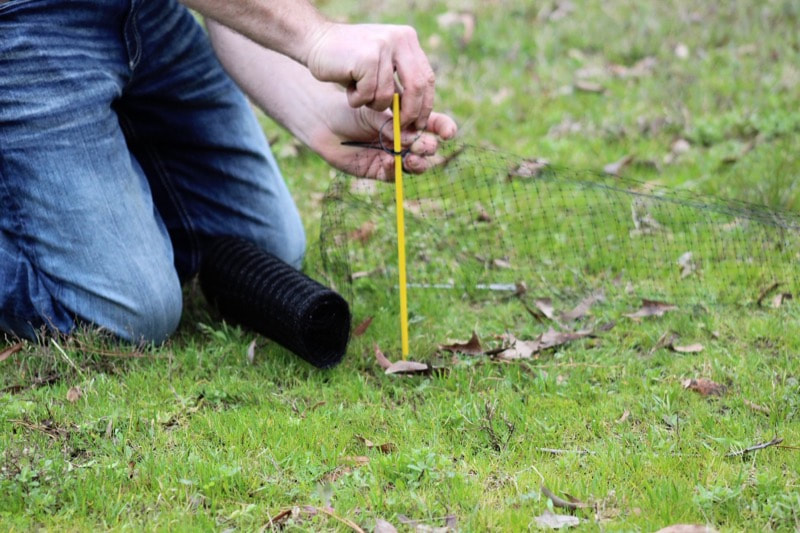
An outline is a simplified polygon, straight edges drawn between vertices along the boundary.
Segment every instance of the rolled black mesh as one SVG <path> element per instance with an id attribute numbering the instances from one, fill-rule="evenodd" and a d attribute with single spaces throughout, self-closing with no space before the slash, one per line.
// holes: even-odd
<path id="1" fill-rule="evenodd" d="M 219 311 L 225 319 L 253 330 L 273 340 L 318 368 L 327 368 L 336 365 L 344 356 L 349 338 L 351 318 L 348 304 L 339 294 L 322 285 L 251 243 L 232 237 L 222 237 L 213 242 L 206 252 L 200 272 L 200 283 L 204 295 Z"/>

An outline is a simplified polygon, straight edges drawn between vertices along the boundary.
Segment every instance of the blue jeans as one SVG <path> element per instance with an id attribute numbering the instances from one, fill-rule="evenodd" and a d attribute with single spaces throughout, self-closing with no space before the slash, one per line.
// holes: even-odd
<path id="1" fill-rule="evenodd" d="M 160 342 L 176 329 L 182 310 L 181 284 L 197 272 L 205 243 L 217 235 L 244 237 L 296 267 L 301 264 L 306 242 L 299 216 L 249 103 L 218 63 L 205 33 L 188 10 L 173 0 L 0 0 L 0 330 L 31 338 L 44 328 L 68 333 L 79 323 L 93 324 L 125 340 Z"/>

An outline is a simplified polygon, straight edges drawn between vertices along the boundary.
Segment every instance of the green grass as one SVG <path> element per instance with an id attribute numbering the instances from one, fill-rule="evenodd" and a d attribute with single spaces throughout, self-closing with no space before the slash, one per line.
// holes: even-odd
<path id="1" fill-rule="evenodd" d="M 577 510 L 582 530 L 651 531 L 672 523 L 706 523 L 725 531 L 793 531 L 800 528 L 800 450 L 773 447 L 743 457 L 725 458 L 729 452 L 782 436 L 786 446 L 800 446 L 799 305 L 792 301 L 780 308 L 693 306 L 640 322 L 619 317 L 631 304 L 613 299 L 593 309 L 592 323 L 616 319 L 617 327 L 595 338 L 577 341 L 526 362 L 503 364 L 472 357 L 436 361 L 452 368 L 444 377 L 386 377 L 372 359 L 375 342 L 396 359 L 399 345 L 394 297 L 386 293 L 361 291 L 354 305 L 355 320 L 376 317 L 367 334 L 353 341 L 343 365 L 321 373 L 261 338 L 252 365 L 245 355 L 254 335 L 215 321 L 193 285 L 187 288 L 187 312 L 178 335 L 167 346 L 134 358 L 93 334 L 24 349 L 0 364 L 0 388 L 19 386 L 0 393 L 0 530 L 57 529 L 258 530 L 285 507 L 330 504 L 337 514 L 369 530 L 380 517 L 403 529 L 399 514 L 437 527 L 454 514 L 462 531 L 525 530 L 549 507 L 539 485 L 595 503 L 598 511 Z M 660 163 L 643 177 L 666 185 L 797 210 L 800 163 L 800 8 L 792 1 L 671 2 L 587 1 L 559 20 L 545 20 L 545 8 L 557 2 L 459 2 L 476 15 L 475 36 L 462 46 L 460 28 L 440 29 L 435 18 L 448 9 L 444 3 L 352 2 L 319 2 L 324 10 L 343 19 L 414 23 L 437 69 L 440 107 L 460 121 L 464 140 L 574 168 L 598 170 L 628 154 Z M 412 300 L 412 349 L 423 356 L 450 339 L 466 339 L 474 329 L 485 341 L 508 328 L 520 336 L 535 337 L 547 326 L 533 322 L 517 302 L 462 299 L 443 309 L 437 295 L 417 292 Z M 312 236 L 318 232 L 319 201 L 332 176 L 325 165 L 303 148 L 297 154 L 283 131 L 265 119 L 264 123 Z M 570 91 L 581 70 L 614 62 L 628 66 L 645 57 L 656 58 L 654 70 L 639 78 L 594 77 L 607 90 L 602 95 Z M 322 514 L 293 519 L 288 530 L 345 530 L 336 519 Z M 699 377 L 728 385 L 723 396 L 705 398 L 682 387 L 683 379 Z M 669 331 L 679 334 L 680 344 L 703 343 L 702 353 L 682 354 L 652 347 Z M 688 139 L 691 149 L 668 166 L 662 162 L 674 138 Z M 356 436 L 397 446 L 390 454 L 368 448 Z M 66 399 L 71 386 L 83 393 L 74 403 Z M 689 48 L 688 59 L 675 56 L 679 43 Z M 368 464 L 354 466 L 353 456 L 367 456 Z M 754 410 L 748 402 L 769 408 L 769 415 Z M 543 448 L 568 450 L 556 456 Z M 50 375 L 52 383 L 32 386 Z"/>

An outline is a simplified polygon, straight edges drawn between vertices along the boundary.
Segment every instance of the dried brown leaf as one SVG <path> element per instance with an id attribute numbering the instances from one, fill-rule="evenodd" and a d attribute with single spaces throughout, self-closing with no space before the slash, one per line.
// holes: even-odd
<path id="1" fill-rule="evenodd" d="M 351 240 L 356 240 L 364 244 L 371 238 L 375 231 L 376 227 L 375 223 L 371 221 L 365 221 L 359 228 L 351 232 L 349 236 Z"/>
<path id="2" fill-rule="evenodd" d="M 541 493 L 553 502 L 553 506 L 573 510 L 592 507 L 591 505 L 565 494 L 569 500 L 565 500 L 557 496 L 544 485 L 540 485 Z"/>
<path id="3" fill-rule="evenodd" d="M 634 160 L 634 156 L 629 154 L 618 160 L 612 163 L 607 164 L 603 168 L 604 173 L 611 176 L 620 177 L 622 171 L 631 164 Z"/>
<path id="4" fill-rule="evenodd" d="M 642 299 L 642 307 L 638 310 L 632 313 L 622 315 L 634 319 L 639 319 L 647 317 L 661 317 L 667 312 L 679 309 L 675 305 L 668 303 L 654 300 Z"/>
<path id="5" fill-rule="evenodd" d="M 492 261 L 492 265 L 496 268 L 501 269 L 510 269 L 512 266 L 510 262 L 508 260 L 500 258 L 497 258 Z"/>
<path id="6" fill-rule="evenodd" d="M 541 346 L 538 341 L 523 341 L 518 339 L 512 335 L 506 335 L 505 337 L 509 344 L 507 348 L 498 353 L 496 357 L 501 360 L 510 361 L 521 359 L 526 359 L 531 358 L 533 354 L 540 350 Z"/>
<path id="7" fill-rule="evenodd" d="M 771 411 L 769 408 L 760 405 L 746 399 L 743 399 L 743 403 L 748 407 L 753 410 L 761 413 L 766 415 L 770 415 Z"/>
<path id="8" fill-rule="evenodd" d="M 777 308 L 781 307 L 784 301 L 792 300 L 793 296 L 791 293 L 777 293 L 773 298 L 771 304 L 772 308 Z"/>
<path id="9" fill-rule="evenodd" d="M 593 332 L 590 330 L 582 330 L 575 332 L 561 332 L 557 331 L 551 327 L 548 331 L 540 335 L 537 339 L 541 346 L 540 349 L 546 349 L 560 346 L 569 342 L 590 336 Z"/>
<path id="10" fill-rule="evenodd" d="M 360 435 L 354 435 L 354 438 L 359 441 L 367 447 L 368 449 L 372 449 L 375 445 L 372 441 Z"/>
<path id="11" fill-rule="evenodd" d="M 574 84 L 575 90 L 582 92 L 596 94 L 601 94 L 605 92 L 606 88 L 602 84 L 595 82 L 582 79 L 578 79 Z"/>
<path id="12" fill-rule="evenodd" d="M 629 419 L 631 412 L 627 409 L 626 408 L 620 418 L 615 423 L 619 424 L 623 423 Z"/>
<path id="13" fill-rule="evenodd" d="M 389 375 L 394 374 L 410 375 L 419 374 L 430 374 L 430 368 L 427 364 L 411 361 L 405 361 L 401 360 L 391 364 L 385 371 L 385 374 Z"/>
<path id="14" fill-rule="evenodd" d="M 693 258 L 693 252 L 687 252 L 678 257 L 677 263 L 681 270 L 681 279 L 685 278 L 697 271 L 697 265 Z"/>
<path id="15" fill-rule="evenodd" d="M 379 517 L 376 521 L 374 529 L 374 533 L 397 533 L 397 529 L 393 525 L 387 521 L 380 518 Z"/>
<path id="16" fill-rule="evenodd" d="M 81 388 L 77 386 L 74 386 L 69 389 L 67 393 L 66 398 L 70 403 L 74 403 L 82 397 L 82 392 Z"/>
<path id="17" fill-rule="evenodd" d="M 21 341 L 3 350 L 0 354 L 0 362 L 1 362 L 9 358 L 9 357 L 23 349 L 24 345 Z"/>
<path id="18" fill-rule="evenodd" d="M 580 524 L 580 519 L 577 517 L 569 515 L 561 515 L 555 514 L 547 510 L 541 515 L 534 518 L 537 525 L 543 528 L 550 529 L 561 529 L 576 526 Z"/>
<path id="19" fill-rule="evenodd" d="M 355 435 L 354 438 L 359 441 L 363 443 L 368 449 L 376 449 L 382 453 L 387 454 L 392 453 L 397 450 L 397 445 L 389 442 L 377 445 L 372 441 L 364 437 L 359 435 Z"/>
<path id="20" fill-rule="evenodd" d="M 376 447 L 377 450 L 384 454 L 389 454 L 395 452 L 397 449 L 397 445 L 393 443 L 384 443 L 377 446 Z"/>
<path id="21" fill-rule="evenodd" d="M 757 299 L 757 305 L 762 306 L 763 301 L 774 291 L 784 283 L 781 282 L 774 282 L 761 290 Z"/>
<path id="22" fill-rule="evenodd" d="M 358 467 L 367 465 L 370 462 L 370 458 L 366 456 L 341 456 L 341 461 Z"/>
<path id="23" fill-rule="evenodd" d="M 563 313 L 560 318 L 565 322 L 570 322 L 587 316 L 592 306 L 596 303 L 604 299 L 604 294 L 601 292 L 597 292 L 585 297 L 573 310 Z"/>
<path id="24" fill-rule="evenodd" d="M 552 302 L 550 298 L 543 298 L 534 300 L 534 303 L 537 309 L 547 318 L 553 320 L 555 315 L 554 312 L 554 308 Z"/>
<path id="25" fill-rule="evenodd" d="M 388 370 L 392 365 L 391 361 L 386 357 L 380 349 L 376 343 L 374 347 L 375 356 L 378 363 L 384 370 Z"/>
<path id="26" fill-rule="evenodd" d="M 473 331 L 472 336 L 466 343 L 457 343 L 446 345 L 441 345 L 440 349 L 447 351 L 469 355 L 482 355 L 484 351 L 477 333 Z"/>
<path id="27" fill-rule="evenodd" d="M 682 346 L 674 345 L 674 344 L 670 346 L 670 349 L 676 352 L 681 353 L 698 353 L 704 351 L 704 346 L 699 343 L 696 343 L 688 345 Z"/>
<path id="28" fill-rule="evenodd" d="M 352 335 L 356 337 L 362 336 L 367 330 L 370 326 L 373 320 L 373 316 L 369 316 L 354 328 Z"/>
<path id="29" fill-rule="evenodd" d="M 508 174 L 509 180 L 515 177 L 524 178 L 533 178 L 538 177 L 549 165 L 548 159 L 538 158 L 524 160 L 518 165 L 512 169 L 509 170 Z"/>
<path id="30" fill-rule="evenodd" d="M 712 395 L 720 396 L 726 391 L 727 387 L 710 380 L 703 378 L 698 378 L 696 379 L 687 379 L 682 382 L 684 389 L 691 390 L 698 393 L 704 397 Z"/>

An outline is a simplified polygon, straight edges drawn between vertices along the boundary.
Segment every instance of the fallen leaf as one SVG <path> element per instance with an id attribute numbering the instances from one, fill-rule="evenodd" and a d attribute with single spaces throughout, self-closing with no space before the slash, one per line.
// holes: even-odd
<path id="1" fill-rule="evenodd" d="M 565 494 L 569 500 L 565 500 L 557 496 L 544 485 L 540 485 L 540 489 L 543 495 L 552 501 L 553 505 L 556 507 L 574 510 L 582 508 L 589 508 L 591 505 Z"/>
<path id="2" fill-rule="evenodd" d="M 397 449 L 397 445 L 393 443 L 384 443 L 382 444 L 377 446 L 376 449 L 378 449 L 381 453 L 385 454 L 389 454 L 395 452 Z"/>
<path id="3" fill-rule="evenodd" d="M 667 347 L 671 347 L 679 338 L 678 334 L 674 332 L 670 331 L 666 331 L 658 340 L 654 346 L 649 350 L 649 355 L 651 355 L 660 349 Z"/>
<path id="4" fill-rule="evenodd" d="M 650 211 L 651 206 L 651 202 L 639 196 L 635 196 L 632 200 L 631 205 L 631 212 L 635 230 L 631 232 L 631 236 L 643 235 L 647 235 L 661 229 L 662 225 L 657 221 Z"/>
<path id="5" fill-rule="evenodd" d="M 790 293 L 777 293 L 773 298 L 771 304 L 773 308 L 780 308 L 784 301 L 791 300 L 794 296 Z"/>
<path id="6" fill-rule="evenodd" d="M 529 358 L 540 349 L 540 343 L 537 341 L 522 341 L 510 334 L 504 336 L 509 343 L 508 347 L 497 354 L 496 358 L 503 360 L 510 361 Z"/>
<path id="7" fill-rule="evenodd" d="M 356 469 L 364 466 L 368 464 L 370 459 L 366 456 L 345 456 L 340 458 L 340 461 L 347 464 L 342 464 L 338 466 L 331 471 L 324 475 L 321 481 L 328 483 L 333 483 L 345 475 L 351 473 Z"/>
<path id="8" fill-rule="evenodd" d="M 761 306 L 766 297 L 774 291 L 784 283 L 781 282 L 774 282 L 762 289 L 759 294 L 757 301 L 757 305 Z"/>
<path id="9" fill-rule="evenodd" d="M 70 403 L 74 403 L 82 397 L 82 391 L 80 387 L 74 386 L 69 389 L 67 393 L 66 398 Z"/>
<path id="10" fill-rule="evenodd" d="M 473 331 L 472 337 L 466 343 L 456 343 L 448 345 L 441 345 L 440 349 L 447 351 L 469 355 L 483 355 L 484 350 L 477 334 Z"/>
<path id="11" fill-rule="evenodd" d="M 666 312 L 677 310 L 677 306 L 664 302 L 646 299 L 642 299 L 642 307 L 635 312 L 622 315 L 632 319 L 637 319 L 654 316 L 659 317 L 663 316 Z"/>
<path id="12" fill-rule="evenodd" d="M 549 165 L 548 159 L 537 158 L 523 160 L 519 165 L 508 171 L 508 177 L 511 178 L 515 177 L 526 178 L 531 178 L 539 176 Z"/>
<path id="13" fill-rule="evenodd" d="M 393 443 L 385 443 L 378 445 L 362 436 L 358 435 L 354 435 L 355 439 L 361 442 L 369 449 L 376 449 L 382 453 L 387 454 L 392 453 L 397 450 L 397 445 Z"/>
<path id="14" fill-rule="evenodd" d="M 748 407 L 753 410 L 761 413 L 769 416 L 771 412 L 769 408 L 760 405 L 750 401 L 746 399 L 743 399 L 743 403 Z"/>
<path id="15" fill-rule="evenodd" d="M 256 345 L 256 339 L 250 342 L 246 351 L 246 357 L 249 364 L 254 364 L 255 351 Z"/>
<path id="16" fill-rule="evenodd" d="M 562 321 L 567 322 L 573 321 L 584 317 L 588 315 L 591 307 L 598 302 L 604 300 L 604 294 L 600 291 L 592 294 L 583 299 L 575 308 L 570 311 L 563 313 L 560 317 Z"/>
<path id="17" fill-rule="evenodd" d="M 704 378 L 700 378 L 696 379 L 687 379 L 682 382 L 684 389 L 691 390 L 700 394 L 700 395 L 705 397 L 711 395 L 721 396 L 725 392 L 726 388 L 725 386 Z"/>
<path id="18" fill-rule="evenodd" d="M 397 529 L 390 523 L 385 520 L 378 518 L 376 521 L 374 529 L 374 533 L 397 533 Z"/>
<path id="19" fill-rule="evenodd" d="M 618 424 L 625 423 L 623 422 L 627 421 L 631 414 L 629 410 L 627 409 L 626 408 L 621 416 L 616 422 Z"/>
<path id="20" fill-rule="evenodd" d="M 410 375 L 417 374 L 426 374 L 430 373 L 430 368 L 427 364 L 411 361 L 406 361 L 402 360 L 391 364 L 385 371 L 385 374 L 389 375 L 394 374 Z"/>
<path id="21" fill-rule="evenodd" d="M 513 268 L 511 264 L 507 259 L 497 258 L 492 261 L 492 265 L 496 268 L 501 269 L 508 269 Z"/>
<path id="22" fill-rule="evenodd" d="M 546 318 L 550 319 L 554 319 L 554 308 L 552 302 L 550 298 L 541 298 L 534 301 L 536 307 Z"/>
<path id="23" fill-rule="evenodd" d="M 569 515 L 561 515 L 555 514 L 547 510 L 541 515 L 534 518 L 537 525 L 543 528 L 554 529 L 559 529 L 576 526 L 580 524 L 580 519 L 577 517 Z"/>
<path id="24" fill-rule="evenodd" d="M 583 330 L 575 332 L 560 332 L 550 327 L 548 331 L 542 334 L 536 339 L 541 345 L 540 349 L 544 349 L 556 347 L 567 343 L 576 340 L 590 336 L 593 332 L 590 330 Z"/>
<path id="25" fill-rule="evenodd" d="M 419 524 L 414 528 L 414 533 L 447 533 L 451 531 L 449 527 L 446 526 L 442 527 L 431 526 L 426 524 Z"/>
<path id="26" fill-rule="evenodd" d="M 385 370 L 389 369 L 392 365 L 392 364 L 379 348 L 377 344 L 375 344 L 374 349 L 376 359 L 379 365 Z"/>
<path id="27" fill-rule="evenodd" d="M 651 75 L 657 65 L 657 59 L 651 56 L 646 56 L 629 67 L 623 65 L 613 64 L 608 66 L 608 69 L 612 76 L 623 78 L 639 78 Z"/>
<path id="28" fill-rule="evenodd" d="M 373 316 L 369 316 L 363 320 L 360 324 L 355 327 L 352 334 L 355 338 L 363 335 L 367 330 L 371 324 L 373 320 Z"/>
<path id="29" fill-rule="evenodd" d="M 0 354 L 0 362 L 1 362 L 9 358 L 9 357 L 23 349 L 24 346 L 22 342 L 19 342 L 3 350 Z"/>
<path id="30" fill-rule="evenodd" d="M 362 244 L 367 242 L 371 237 L 374 233 L 376 226 L 374 222 L 370 221 L 366 221 L 357 229 L 350 233 L 350 239 L 360 241 Z"/>
<path id="31" fill-rule="evenodd" d="M 665 527 L 657 531 L 656 533 L 718 533 L 717 530 L 711 527 L 703 525 L 687 524 L 677 524 Z"/>
<path id="32" fill-rule="evenodd" d="M 612 163 L 605 165 L 603 168 L 604 173 L 608 175 L 616 177 L 620 177 L 622 170 L 628 166 L 632 163 L 634 159 L 634 155 L 627 155 L 622 158 Z"/>
<path id="33" fill-rule="evenodd" d="M 698 353 L 704 351 L 704 345 L 697 343 L 684 346 L 671 345 L 670 348 L 672 350 L 679 353 Z"/>
<path id="34" fill-rule="evenodd" d="M 376 274 L 380 274 L 384 272 L 382 268 L 377 268 L 369 271 L 356 271 L 349 275 L 349 281 L 355 281 L 362 278 L 366 278 Z"/>
<path id="35" fill-rule="evenodd" d="M 354 435 L 354 438 L 362 443 L 369 449 L 373 448 L 375 446 L 373 442 L 370 440 L 360 435 Z"/>
<path id="36" fill-rule="evenodd" d="M 595 82 L 581 79 L 576 81 L 573 86 L 577 91 L 594 94 L 600 94 L 605 93 L 606 89 L 602 84 Z"/>
<path id="37" fill-rule="evenodd" d="M 697 266 L 693 258 L 693 252 L 686 252 L 679 257 L 677 261 L 678 266 L 681 268 L 681 279 L 686 278 L 697 270 Z"/>

